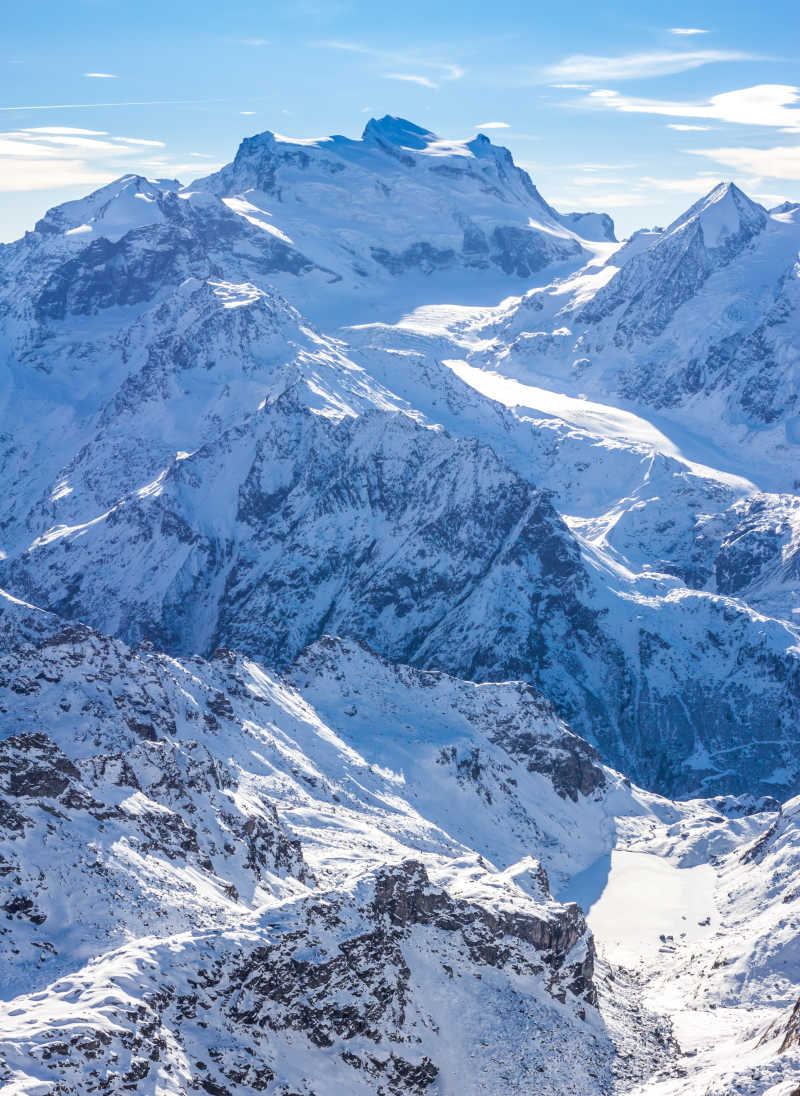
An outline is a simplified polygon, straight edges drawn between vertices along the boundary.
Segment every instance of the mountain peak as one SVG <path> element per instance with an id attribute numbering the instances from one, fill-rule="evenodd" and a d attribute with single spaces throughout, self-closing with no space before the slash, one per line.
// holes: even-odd
<path id="1" fill-rule="evenodd" d="M 43 218 L 36 223 L 35 230 L 43 234 L 74 235 L 82 241 L 101 235 L 109 239 L 118 239 L 129 230 L 163 221 L 161 203 L 168 192 L 180 189 L 181 185 L 178 180 L 159 179 L 153 180 L 132 172 L 118 178 L 82 198 L 71 200 L 49 209 Z"/>
<path id="2" fill-rule="evenodd" d="M 706 247 L 713 249 L 724 246 L 730 238 L 749 238 L 761 231 L 767 222 L 766 210 L 758 203 L 749 198 L 736 184 L 730 181 L 721 181 L 666 229 L 666 237 L 685 228 L 692 222 L 700 225 Z"/>
<path id="3" fill-rule="evenodd" d="M 365 127 L 362 136 L 363 141 L 378 141 L 395 146 L 418 150 L 424 149 L 432 142 L 438 139 L 434 133 L 398 116 L 386 115 L 379 119 L 372 118 Z"/>

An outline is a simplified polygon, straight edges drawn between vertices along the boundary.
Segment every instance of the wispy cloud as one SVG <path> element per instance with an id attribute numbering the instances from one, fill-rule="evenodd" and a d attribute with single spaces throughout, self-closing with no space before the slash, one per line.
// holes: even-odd
<path id="1" fill-rule="evenodd" d="M 643 191 L 636 191 L 630 188 L 620 190 L 602 191 L 588 195 L 584 193 L 576 194 L 565 193 L 548 196 L 548 200 L 558 209 L 563 210 L 573 209 L 582 211 L 630 208 L 646 206 L 652 204 L 652 196 Z"/>
<path id="2" fill-rule="evenodd" d="M 237 40 L 239 44 L 251 47 L 263 47 L 270 44 L 270 40 L 263 38 L 259 38 L 245 38 Z"/>
<path id="3" fill-rule="evenodd" d="M 113 172 L 99 168 L 93 167 L 82 161 L 49 161 L 45 159 L 26 159 L 18 157 L 8 164 L 0 152 L 0 163 L 4 167 L 0 179 L 0 192 L 23 192 L 73 186 L 100 186 L 113 180 L 115 176 Z"/>
<path id="4" fill-rule="evenodd" d="M 587 104 L 616 110 L 625 113 L 641 113 L 710 120 L 756 126 L 781 128 L 786 133 L 800 133 L 800 109 L 793 105 L 800 101 L 800 88 L 788 85 L 758 85 L 749 88 L 718 94 L 703 102 L 684 102 L 625 96 L 614 90 L 597 90 L 589 94 L 583 101 Z"/>
<path id="5" fill-rule="evenodd" d="M 506 129 L 510 127 L 509 123 L 498 121 L 494 121 L 492 122 L 486 122 L 478 124 L 476 128 L 479 130 Z"/>
<path id="6" fill-rule="evenodd" d="M 27 134 L 79 136 L 107 136 L 107 132 L 80 128 L 61 126 L 45 126 L 41 127 L 31 127 L 23 129 L 19 132 Z"/>
<path id="7" fill-rule="evenodd" d="M 421 50 L 393 51 L 378 48 L 359 42 L 335 39 L 318 41 L 311 43 L 313 47 L 364 55 L 374 66 L 391 67 L 393 71 L 381 73 L 383 78 L 402 80 L 435 89 L 442 82 L 461 79 L 467 71 L 460 65 Z M 419 69 L 423 70 L 423 75 L 419 74 Z"/>
<path id="8" fill-rule="evenodd" d="M 547 78 L 595 82 L 613 79 L 628 79 L 675 74 L 713 63 L 753 59 L 753 55 L 739 51 L 723 50 L 662 50 L 646 52 L 637 52 L 613 57 L 582 54 L 570 55 L 560 62 L 545 69 Z"/>
<path id="9" fill-rule="evenodd" d="M 708 126 L 688 124 L 674 123 L 668 123 L 666 128 L 673 130 L 682 132 L 697 131 L 707 131 L 712 128 Z"/>
<path id="10" fill-rule="evenodd" d="M 770 192 L 767 193 L 750 191 L 750 196 L 768 208 L 779 205 L 788 200 L 792 200 L 787 197 L 786 191 L 778 193 Z"/>
<path id="11" fill-rule="evenodd" d="M 164 141 L 122 137 L 112 137 L 111 140 L 118 143 L 126 145 L 142 147 L 165 147 Z"/>
<path id="12" fill-rule="evenodd" d="M 608 171 L 617 171 L 631 168 L 635 165 L 631 163 L 580 163 L 573 165 L 574 169 L 587 172 Z"/>
<path id="13" fill-rule="evenodd" d="M 746 173 L 763 178 L 800 182 L 800 146 L 780 146 L 766 149 L 745 147 L 724 147 L 700 150 L 691 150 L 693 154 L 708 157 L 719 163 L 740 173 Z"/>
<path id="14" fill-rule="evenodd" d="M 641 182 L 645 187 L 672 193 L 678 193 L 701 196 L 709 191 L 718 180 L 716 173 L 705 173 L 693 177 L 683 178 L 659 178 L 647 176 L 642 177 Z"/>
<path id="15" fill-rule="evenodd" d="M 179 105 L 216 103 L 230 101 L 221 98 L 207 99 L 170 100 L 126 101 L 82 103 L 51 104 L 0 106 L 0 111 L 5 112 L 51 110 L 113 108 L 117 107 Z"/>
<path id="16" fill-rule="evenodd" d="M 595 175 L 587 175 L 585 176 L 577 176 L 572 181 L 572 186 L 591 187 L 613 185 L 624 185 L 627 181 L 624 177 L 603 177 Z"/>
<path id="17" fill-rule="evenodd" d="M 401 81 L 412 83 L 431 89 L 436 89 L 439 85 L 427 77 L 418 74 L 394 73 L 385 73 L 382 78 L 387 79 Z"/>
<path id="18" fill-rule="evenodd" d="M 116 79 L 119 77 L 115 74 L 98 72 L 88 72 L 83 74 L 85 78 L 100 79 Z"/>
<path id="19" fill-rule="evenodd" d="M 207 161 L 199 164 L 195 161 L 175 161 L 166 157 L 136 162 L 136 169 L 151 178 L 174 179 L 185 181 L 199 177 L 198 169 L 202 169 L 202 176 L 219 170 L 223 165 L 220 161 Z"/>
<path id="20" fill-rule="evenodd" d="M 681 205 L 687 199 L 699 198 L 710 190 L 720 179 L 716 172 L 702 172 L 690 177 L 664 178 L 644 176 L 625 181 L 624 189 L 614 189 L 613 185 L 622 181 L 610 178 L 588 178 L 584 180 L 576 179 L 555 202 L 557 208 L 574 207 L 580 209 L 618 209 L 650 206 L 655 202 L 670 202 L 677 195 L 681 195 Z M 576 184 L 582 189 L 573 189 Z"/>
<path id="21" fill-rule="evenodd" d="M 669 33 L 678 36 L 692 36 L 701 35 L 709 33 L 707 29 L 690 27 L 673 27 L 669 29 Z"/>
<path id="22" fill-rule="evenodd" d="M 28 128 L 0 133 L 0 192 L 25 191 L 80 185 L 101 185 L 130 170 L 132 166 L 141 171 L 149 171 L 150 167 L 164 167 L 168 161 L 163 157 L 152 158 L 157 150 L 165 149 L 164 142 L 154 139 L 118 136 L 106 132 L 66 126 L 46 126 Z M 151 158 L 141 162 L 142 155 Z M 168 174 L 159 169 L 158 174 Z"/>

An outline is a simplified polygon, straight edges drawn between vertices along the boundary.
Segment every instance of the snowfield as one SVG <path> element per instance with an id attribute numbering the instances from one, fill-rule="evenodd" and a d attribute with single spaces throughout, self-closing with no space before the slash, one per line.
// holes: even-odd
<path id="1" fill-rule="evenodd" d="M 616 848 L 572 879 L 561 897 L 578 903 L 586 911 L 587 921 L 602 949 L 602 954 L 609 962 L 632 968 L 640 965 L 646 970 L 654 969 L 665 952 L 678 940 L 700 946 L 712 935 L 712 922 L 715 918 L 714 892 L 716 876 L 709 864 L 700 864 L 690 868 L 678 868 L 660 855 Z"/>

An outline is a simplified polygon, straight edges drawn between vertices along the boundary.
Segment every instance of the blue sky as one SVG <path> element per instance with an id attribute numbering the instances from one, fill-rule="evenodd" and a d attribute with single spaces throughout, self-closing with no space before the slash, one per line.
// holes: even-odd
<path id="1" fill-rule="evenodd" d="M 670 220 L 721 178 L 731 178 L 765 204 L 800 196 L 800 26 L 796 3 L 592 3 L 576 0 L 566 3 L 407 0 L 402 4 L 314 0 L 274 3 L 208 0 L 41 0 L 4 5 L 0 58 L 0 241 L 16 238 L 50 205 L 82 194 L 127 171 L 188 181 L 230 160 L 241 137 L 267 129 L 294 136 L 359 135 L 370 115 L 401 114 L 447 137 L 469 137 L 479 129 L 510 148 L 548 200 L 562 210 L 599 209 L 612 213 L 621 231 Z"/>

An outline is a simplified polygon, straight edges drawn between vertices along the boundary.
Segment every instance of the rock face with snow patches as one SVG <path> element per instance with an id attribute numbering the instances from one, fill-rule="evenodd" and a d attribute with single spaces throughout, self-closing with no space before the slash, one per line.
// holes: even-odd
<path id="1" fill-rule="evenodd" d="M 243 141 L 232 164 L 194 186 L 219 195 L 227 206 L 252 223 L 261 224 L 289 242 L 319 266 L 333 270 L 337 279 L 365 281 L 386 274 L 396 276 L 458 269 L 481 271 L 493 269 L 526 280 L 553 263 L 579 263 L 589 255 L 580 243 L 580 220 L 574 228 L 542 199 L 526 172 L 517 167 L 507 149 L 498 148 L 483 134 L 468 142 L 444 141 L 429 131 L 401 119 L 388 116 L 368 123 L 359 142 L 338 136 L 318 141 L 293 141 L 268 132 Z"/>
<path id="2" fill-rule="evenodd" d="M 293 140 L 268 132 L 246 139 L 227 168 L 189 185 L 131 175 L 49 211 L 21 241 L 0 248 L 0 611 L 0 997 L 0 1087 L 18 1096 L 99 1093 L 417 1096 L 454 1092 L 661 1096 L 788 1096 L 800 1065 L 796 793 L 800 790 L 798 205 L 766 210 L 729 183 L 717 186 L 671 225 L 617 243 L 607 214 L 556 212 L 506 151 L 482 136 L 456 142 L 389 115 L 369 122 L 360 139 Z"/>
<path id="3" fill-rule="evenodd" d="M 510 309 L 504 326 L 521 334 L 512 349 L 521 377 L 559 374 L 578 383 L 582 391 L 601 397 L 616 396 L 662 410 L 680 409 L 680 420 L 702 433 L 710 415 L 720 419 L 741 454 L 782 467 L 784 484 L 795 490 L 799 428 L 800 359 L 798 355 L 800 216 L 795 206 L 769 213 L 732 184 L 720 184 L 665 230 L 632 239 L 615 254 L 600 275 L 576 279 L 572 296 L 563 284 L 552 299 L 550 290 L 537 290 Z M 537 338 L 527 340 L 523 333 L 535 324 Z"/>

